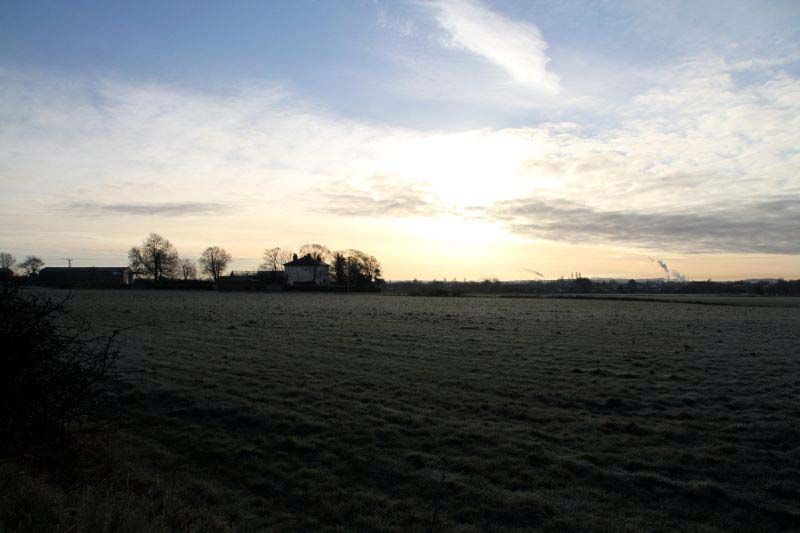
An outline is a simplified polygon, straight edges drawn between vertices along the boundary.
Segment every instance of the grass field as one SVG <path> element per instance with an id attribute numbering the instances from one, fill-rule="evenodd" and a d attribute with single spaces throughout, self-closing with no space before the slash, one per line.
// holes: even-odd
<path id="1" fill-rule="evenodd" d="M 74 530 L 179 528 L 186 529 L 502 530 L 506 529 L 593 530 L 787 530 L 800 528 L 800 310 L 792 306 L 700 305 L 663 302 L 490 298 L 415 298 L 363 295 L 124 291 L 78 291 L 71 306 L 101 330 L 124 328 L 119 400 L 128 410 L 121 428 L 104 443 L 87 444 L 85 470 L 65 481 L 16 465 L 4 466 L 4 474 L 25 472 L 4 483 L 18 498 L 5 497 L 4 520 L 17 528 Z"/>
<path id="2" fill-rule="evenodd" d="M 789 307 L 800 308 L 800 298 L 783 296 L 764 296 L 742 295 L 694 294 L 627 294 L 623 295 L 611 294 L 572 294 L 568 295 L 553 295 L 545 297 L 559 299 L 586 299 L 620 301 L 636 301 L 662 303 L 681 303 L 705 305 L 727 305 L 753 307 Z"/>

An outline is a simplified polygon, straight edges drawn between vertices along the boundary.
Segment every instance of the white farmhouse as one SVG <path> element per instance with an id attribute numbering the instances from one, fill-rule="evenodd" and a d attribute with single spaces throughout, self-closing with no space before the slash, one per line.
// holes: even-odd
<path id="1" fill-rule="evenodd" d="M 312 257 L 308 254 L 303 257 L 298 259 L 295 255 L 293 260 L 284 264 L 286 279 L 286 285 L 289 287 L 323 287 L 328 285 L 329 281 L 329 265 Z"/>

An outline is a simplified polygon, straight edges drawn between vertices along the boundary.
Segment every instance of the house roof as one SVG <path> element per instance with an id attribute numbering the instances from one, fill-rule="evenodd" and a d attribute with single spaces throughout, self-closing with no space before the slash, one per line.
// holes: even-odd
<path id="1" fill-rule="evenodd" d="M 40 273 L 45 271 L 50 272 L 86 272 L 109 271 L 120 271 L 129 270 L 129 267 L 124 267 L 45 267 L 40 270 Z"/>
<path id="2" fill-rule="evenodd" d="M 330 266 L 325 263 L 316 259 L 312 258 L 310 254 L 306 254 L 306 255 L 302 257 L 286 263 L 284 263 L 284 267 L 293 266 Z"/>

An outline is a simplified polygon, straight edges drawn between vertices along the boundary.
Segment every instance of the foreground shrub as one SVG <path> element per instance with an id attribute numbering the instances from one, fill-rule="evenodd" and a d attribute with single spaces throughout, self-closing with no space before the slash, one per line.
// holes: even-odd
<path id="1" fill-rule="evenodd" d="M 58 449 L 74 434 L 96 430 L 103 426 L 107 413 L 103 395 L 103 387 L 118 356 L 114 336 L 95 336 L 86 322 L 68 312 L 66 305 L 69 297 L 57 301 L 42 293 L 30 292 L 11 284 L 0 284 L 0 437 L 0 445 L 3 452 L 40 454 Z"/>

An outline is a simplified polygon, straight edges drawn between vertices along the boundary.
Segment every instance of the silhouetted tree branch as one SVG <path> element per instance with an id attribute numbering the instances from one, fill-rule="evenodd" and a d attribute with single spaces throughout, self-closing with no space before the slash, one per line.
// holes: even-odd
<path id="1" fill-rule="evenodd" d="M 25 294 L 22 289 L 12 284 L 0 284 L 0 362 L 0 441 L 14 449 L 38 453 L 52 450 L 62 444 L 69 435 L 91 431 L 100 427 L 108 414 L 102 400 L 102 387 L 119 355 L 114 336 L 96 336 L 85 321 L 69 313 L 65 307 L 69 296 L 57 301 L 39 294 Z"/>
<path id="2" fill-rule="evenodd" d="M 37 275 L 39 271 L 45 264 L 43 260 L 36 256 L 28 256 L 25 261 L 19 264 L 19 268 L 25 272 L 27 276 L 32 276 Z"/>

